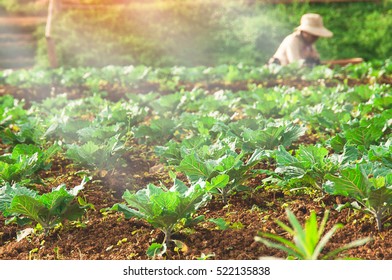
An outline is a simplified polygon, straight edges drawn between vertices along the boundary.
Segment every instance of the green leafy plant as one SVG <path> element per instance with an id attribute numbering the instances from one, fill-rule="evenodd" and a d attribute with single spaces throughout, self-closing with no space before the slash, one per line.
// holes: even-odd
<path id="1" fill-rule="evenodd" d="M 337 151 L 346 144 L 352 145 L 356 145 L 358 149 L 364 152 L 372 145 L 376 144 L 383 136 L 387 131 L 387 125 L 388 119 L 392 118 L 392 113 L 385 111 L 383 114 L 376 115 L 369 119 L 367 118 L 363 118 L 359 120 L 356 119 L 347 123 L 342 125 L 342 132 L 337 135 L 331 139 L 331 144 L 333 148 Z"/>
<path id="2" fill-rule="evenodd" d="M 347 165 L 358 158 L 358 151 L 353 147 L 346 146 L 343 153 L 338 155 L 336 154 L 328 156 L 329 152 L 327 149 L 321 146 L 307 146 L 301 145 L 293 157 L 283 146 L 280 146 L 276 152 L 276 157 L 277 167 L 275 172 L 283 177 L 283 183 L 295 186 L 300 185 L 303 187 L 310 187 L 323 191 L 323 185 L 326 181 L 325 176 L 328 174 L 335 174 L 339 169 Z"/>
<path id="3" fill-rule="evenodd" d="M 165 143 L 170 140 L 173 136 L 178 126 L 174 120 L 167 118 L 160 118 L 158 119 L 153 119 L 149 125 L 142 125 L 133 128 L 134 137 L 141 143 L 155 143 L 161 144 Z"/>
<path id="4" fill-rule="evenodd" d="M 376 146 L 374 145 L 370 146 L 368 153 L 368 157 L 370 161 L 376 162 L 380 162 L 387 167 L 392 168 L 392 138 L 390 139 L 384 143 L 380 143 L 380 145 Z"/>
<path id="5" fill-rule="evenodd" d="M 42 122 L 37 118 L 26 118 L 15 122 L 7 127 L 2 131 L 0 129 L 0 137 L 1 141 L 5 144 L 9 144 L 13 145 L 25 143 L 23 144 L 38 144 L 42 142 L 42 138 L 44 134 L 44 131 L 42 126 Z"/>
<path id="6" fill-rule="evenodd" d="M 188 221 L 200 221 L 200 217 L 192 217 L 196 210 L 205 205 L 212 195 L 208 192 L 216 186 L 207 182 L 200 181 L 192 185 L 188 188 L 182 181 L 175 179 L 173 185 L 169 190 L 163 186 L 158 187 L 150 183 L 146 188 L 133 193 L 127 190 L 124 194 L 123 197 L 127 204 L 115 204 L 111 209 L 117 211 L 124 213 L 125 218 L 129 219 L 133 217 L 145 220 L 154 227 L 160 229 L 165 235 L 162 246 L 153 243 L 151 250 L 160 250 L 163 248 L 167 248 L 171 240 L 172 234 L 175 227 L 180 221 L 184 219 Z"/>
<path id="7" fill-rule="evenodd" d="M 51 164 L 50 159 L 60 150 L 59 146 L 55 144 L 44 150 L 42 150 L 38 147 L 34 145 L 18 144 L 13 148 L 12 153 L 5 154 L 0 157 L 0 183 L 3 184 L 6 182 L 12 183 L 15 182 L 26 183 L 30 182 L 30 178 L 35 176 L 39 170 L 43 170 L 49 168 Z"/>
<path id="8" fill-rule="evenodd" d="M 12 96 L 10 95 L 6 95 L 4 96 L 0 96 L 0 130 L 14 123 L 19 120 L 25 120 L 27 115 L 27 111 L 22 108 L 24 104 L 20 102 Z"/>
<path id="9" fill-rule="evenodd" d="M 67 158 L 71 159 L 75 164 L 91 168 L 97 168 L 103 170 L 109 170 L 114 168 L 122 163 L 121 158 L 123 153 L 125 149 L 124 143 L 119 139 L 121 135 L 117 135 L 108 139 L 104 142 L 100 143 L 96 143 L 92 141 L 88 141 L 87 143 L 81 145 L 75 144 L 68 145 L 66 153 Z"/>
<path id="10" fill-rule="evenodd" d="M 43 134 L 40 121 L 37 118 L 29 117 L 27 110 L 23 109 L 24 104 L 16 99 L 9 95 L 5 95 L 0 97 L 0 137 L 1 141 L 5 144 L 14 144 L 23 143 L 27 144 L 38 143 L 40 138 Z"/>
<path id="11" fill-rule="evenodd" d="M 353 199 L 359 203 L 360 207 L 355 207 L 360 210 L 371 213 L 374 217 L 379 231 L 382 229 L 383 219 L 390 214 L 390 210 L 392 209 L 392 175 L 390 171 L 391 169 L 379 163 L 370 163 L 365 163 L 357 164 L 354 168 L 352 167 L 341 170 L 339 176 L 328 174 L 325 178 L 329 180 L 324 186 L 327 192 L 336 195 L 342 195 Z"/>
<path id="12" fill-rule="evenodd" d="M 289 221 L 292 227 L 290 227 L 278 220 L 275 222 L 288 234 L 293 237 L 293 241 L 285 238 L 280 235 L 268 233 L 260 233 L 255 238 L 256 241 L 260 242 L 269 247 L 281 250 L 287 253 L 289 259 L 307 260 L 328 259 L 334 258 L 341 252 L 354 247 L 360 246 L 371 240 L 370 238 L 366 238 L 354 241 L 330 252 L 322 255 L 322 251 L 335 232 L 344 225 L 340 224 L 335 224 L 330 230 L 324 234 L 329 213 L 329 210 L 325 211 L 324 216 L 319 226 L 317 222 L 316 213 L 312 211 L 303 228 L 295 216 L 290 210 L 286 209 L 286 213 Z"/>
<path id="13" fill-rule="evenodd" d="M 354 107 L 349 104 L 342 106 L 332 106 L 328 104 L 324 104 L 320 102 L 313 106 L 303 106 L 297 109 L 292 115 L 295 117 L 299 118 L 307 123 L 314 129 L 318 131 L 319 133 L 331 131 L 334 132 L 340 125 L 348 122 L 351 118 L 350 112 Z M 327 94 L 332 94 L 331 92 Z"/>
<path id="14" fill-rule="evenodd" d="M 201 136 L 195 136 L 189 139 L 185 139 L 180 142 L 178 142 L 171 140 L 164 145 L 166 146 L 155 146 L 155 153 L 160 157 L 161 161 L 166 163 L 170 165 L 179 165 L 181 161 L 185 156 L 194 152 L 202 152 L 207 149 L 210 155 L 213 150 L 211 147 L 211 141 Z"/>
<path id="15" fill-rule="evenodd" d="M 216 225 L 216 228 L 220 230 L 234 229 L 241 229 L 245 226 L 240 222 L 234 222 L 234 223 L 224 220 L 226 219 L 220 218 L 211 218 L 207 220 Z"/>
<path id="16" fill-rule="evenodd" d="M 251 151 L 255 149 L 259 148 L 270 150 L 277 148 L 279 145 L 286 146 L 290 145 L 301 136 L 305 133 L 305 128 L 292 124 L 287 124 L 267 123 L 265 128 L 253 130 L 245 127 L 241 135 L 243 143 L 242 149 L 247 151 L 249 150 Z"/>
<path id="17" fill-rule="evenodd" d="M 246 187 L 241 184 L 256 174 L 256 171 L 252 169 L 256 164 L 260 162 L 263 157 L 267 155 L 264 150 L 255 150 L 252 155 L 251 154 L 247 160 L 243 153 L 238 154 L 234 151 L 227 149 L 222 157 L 215 160 L 202 160 L 195 154 L 191 154 L 184 157 L 177 169 L 177 170 L 182 172 L 188 177 L 191 182 L 195 182 L 199 180 L 203 180 L 212 181 L 215 176 L 214 180 L 224 182 L 224 184 L 214 189 L 213 192 L 221 195 L 224 203 L 226 204 L 229 195 L 233 192 L 246 189 Z M 226 175 L 223 177 L 216 177 L 219 175 Z"/>
<path id="18" fill-rule="evenodd" d="M 7 222 L 15 222 L 20 225 L 23 225 L 34 221 L 38 223 L 42 226 L 46 234 L 51 229 L 66 219 L 71 220 L 76 220 L 82 216 L 85 212 L 85 207 L 79 205 L 75 200 L 75 198 L 80 190 L 82 190 L 87 180 L 84 178 L 81 184 L 68 191 L 64 185 L 59 186 L 48 193 L 40 195 L 36 192 L 16 184 L 14 185 L 7 184 L 0 189 L 0 212 L 2 212 L 5 217 L 13 217 Z"/>

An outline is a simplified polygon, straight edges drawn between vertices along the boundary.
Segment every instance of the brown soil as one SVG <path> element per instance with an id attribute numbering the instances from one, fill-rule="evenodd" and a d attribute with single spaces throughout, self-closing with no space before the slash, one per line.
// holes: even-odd
<path id="1" fill-rule="evenodd" d="M 257 259 L 262 256 L 286 257 L 285 253 L 269 248 L 253 240 L 259 232 L 271 232 L 290 238 L 276 223 L 276 218 L 287 223 L 285 207 L 289 207 L 303 224 L 313 209 L 320 220 L 326 209 L 331 209 L 327 230 L 337 223 L 341 223 L 345 226 L 337 232 L 326 246 L 323 253 L 333 250 L 359 238 L 372 237 L 372 241 L 361 247 L 346 251 L 339 256 L 372 260 L 392 259 L 392 225 L 387 220 L 382 231 L 378 232 L 373 218 L 363 213 L 347 209 L 340 212 L 333 209 L 338 201 L 347 201 L 340 197 L 323 196 L 289 192 L 279 189 L 266 189 L 261 185 L 265 175 L 260 175 L 247 181 L 252 190 L 246 193 L 238 193 L 229 198 L 229 202 L 226 206 L 216 197 L 204 208 L 198 210 L 197 214 L 205 215 L 206 220 L 191 228 L 181 228 L 172 237 L 186 245 L 182 250 L 172 246 L 162 258 L 167 259 L 197 259 L 203 254 L 215 254 L 211 258 L 220 260 L 235 259 Z M 155 168 L 159 163 L 155 157 L 147 158 L 135 149 L 123 156 L 128 165 L 113 171 L 100 170 L 93 174 L 93 180 L 87 183 L 81 195 L 85 200 L 95 206 L 95 210 L 89 209 L 80 222 L 64 222 L 60 227 L 53 230 L 47 235 L 37 232 L 18 242 L 16 240 L 17 232 L 23 228 L 12 225 L 4 225 L 5 219 L 0 216 L 0 259 L 87 259 L 91 260 L 102 259 L 148 259 L 146 251 L 151 242 L 163 242 L 163 233 L 142 220 L 133 219 L 125 220 L 122 215 L 105 210 L 114 204 L 122 201 L 121 197 L 125 189 L 137 190 L 143 188 L 149 183 L 169 185 L 168 171 Z M 80 183 L 81 179 L 76 173 L 78 169 L 69 162 L 61 158 L 55 158 L 50 170 L 41 172 L 40 176 L 47 182 L 47 186 L 36 185 L 42 193 L 62 183 L 72 187 Z M 30 100 L 32 92 L 38 95 L 43 92 L 3 87 L 2 93 L 11 93 L 18 98 Z M 233 227 L 221 231 L 212 223 L 207 220 L 211 218 L 223 218 Z M 274 170 L 274 163 L 266 161 L 259 164 L 258 168 Z M 313 143 L 318 140 L 310 135 L 300 139 L 305 143 Z M 75 90 L 75 98 L 82 96 L 83 92 Z M 1 149 L 5 151 L 8 146 L 0 144 Z"/>
<path id="2" fill-rule="evenodd" d="M 186 245 L 185 249 L 179 250 L 173 245 L 162 258 L 169 259 L 196 259 L 203 254 L 214 254 L 213 259 L 257 259 L 262 256 L 286 257 L 285 253 L 267 247 L 253 240 L 259 231 L 277 233 L 287 237 L 275 222 L 275 218 L 287 222 L 285 211 L 285 207 L 289 207 L 302 223 L 313 209 L 321 220 L 325 209 L 331 209 L 328 228 L 337 223 L 343 223 L 345 227 L 336 233 L 326 247 L 324 253 L 357 239 L 372 236 L 374 240 L 363 246 L 346 252 L 340 256 L 373 260 L 392 259 L 391 238 L 392 228 L 388 225 L 381 233 L 376 230 L 374 219 L 361 213 L 346 209 L 339 213 L 333 209 L 337 199 L 345 202 L 344 198 L 326 196 L 319 200 L 314 196 L 306 194 L 297 194 L 275 189 L 255 188 L 261 184 L 266 175 L 260 175 L 249 180 L 248 184 L 254 191 L 236 194 L 231 197 L 228 204 L 224 205 L 219 198 L 214 198 L 206 207 L 199 210 L 198 214 L 205 215 L 205 221 L 192 228 L 182 228 L 172 237 Z M 124 156 L 128 161 L 128 167 L 102 177 L 98 171 L 91 182 L 87 183 L 80 196 L 95 206 L 95 210 L 89 210 L 80 222 L 66 222 L 60 227 L 53 230 L 46 236 L 42 233 L 38 232 L 18 242 L 16 240 L 17 231 L 22 230 L 15 225 L 4 225 L 4 218 L 0 217 L 0 259 L 106 259 L 148 259 L 146 251 L 151 242 L 163 242 L 163 234 L 144 221 L 135 219 L 125 220 L 121 214 L 104 210 L 121 201 L 121 197 L 125 189 L 137 190 L 150 183 L 169 182 L 166 170 L 149 173 L 150 168 L 158 162 L 146 161 L 134 154 Z M 39 173 L 48 182 L 48 186 L 37 186 L 41 193 L 47 191 L 63 182 L 69 187 L 79 184 L 82 179 L 76 175 L 77 169 L 64 159 L 55 158 L 51 170 Z M 223 218 L 233 227 L 222 231 L 217 229 L 216 225 L 207 220 L 211 218 Z M 274 168 L 273 163 L 263 162 L 258 168 Z"/>

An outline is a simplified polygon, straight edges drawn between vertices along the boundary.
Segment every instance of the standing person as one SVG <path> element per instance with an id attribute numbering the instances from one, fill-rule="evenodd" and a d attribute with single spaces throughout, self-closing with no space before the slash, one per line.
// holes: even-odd
<path id="1" fill-rule="evenodd" d="M 302 16 L 300 24 L 293 33 L 287 36 L 280 45 L 276 52 L 269 61 L 270 64 L 274 63 L 282 65 L 286 65 L 297 61 L 301 64 L 311 66 L 320 64 L 320 56 L 315 47 L 314 44 L 319 37 L 331 37 L 334 35 L 331 31 L 324 27 L 322 18 L 319 14 L 309 13 Z"/>

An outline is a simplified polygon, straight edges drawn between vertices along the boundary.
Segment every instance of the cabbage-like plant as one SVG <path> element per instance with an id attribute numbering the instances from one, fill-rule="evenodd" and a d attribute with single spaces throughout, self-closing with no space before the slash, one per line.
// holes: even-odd
<path id="1" fill-rule="evenodd" d="M 150 184 L 145 188 L 135 193 L 131 193 L 128 189 L 124 192 L 123 198 L 127 204 L 115 204 L 112 208 L 112 210 L 124 213 L 126 220 L 133 217 L 146 220 L 150 224 L 164 233 L 165 237 L 162 245 L 166 248 L 170 242 L 173 231 L 176 225 L 183 219 L 195 221 L 199 221 L 201 217 L 196 217 L 191 216 L 201 207 L 204 206 L 211 197 L 210 191 L 218 185 L 221 185 L 221 181 L 227 182 L 227 175 L 222 175 L 210 183 L 203 181 L 195 183 L 188 187 L 180 180 L 174 178 L 174 184 L 169 190 L 164 186 L 157 186 Z M 152 244 L 152 246 L 161 248 L 160 244 Z"/>
<path id="2" fill-rule="evenodd" d="M 8 153 L 0 156 L 0 184 L 11 183 L 29 183 L 31 179 L 37 175 L 38 171 L 48 169 L 51 165 L 50 160 L 60 149 L 57 144 L 53 145 L 45 150 L 41 150 L 38 146 L 34 145 L 18 144 L 13 148 L 12 153 Z"/>
<path id="3" fill-rule="evenodd" d="M 358 203 L 356 209 L 358 209 L 373 215 L 376 221 L 378 230 L 381 231 L 384 218 L 389 217 L 392 209 L 392 178 L 391 169 L 387 166 L 380 163 L 375 163 L 369 162 L 358 164 L 352 168 L 346 168 L 341 170 L 339 176 L 327 175 L 326 179 L 330 180 L 325 184 L 325 189 L 330 193 L 336 195 L 342 195 L 355 200 Z"/>
<path id="4" fill-rule="evenodd" d="M 23 225 L 34 221 L 40 224 L 47 234 L 51 229 L 66 219 L 71 220 L 76 220 L 82 216 L 85 212 L 85 206 L 81 206 L 75 199 L 79 191 L 83 189 L 84 185 L 87 181 L 83 179 L 82 183 L 70 190 L 67 190 L 64 184 L 61 185 L 54 189 L 50 192 L 40 195 L 37 192 L 16 184 L 13 185 L 7 184 L 0 189 L 0 212 L 6 217 L 11 219 L 8 222 L 15 222 L 20 225 Z"/>

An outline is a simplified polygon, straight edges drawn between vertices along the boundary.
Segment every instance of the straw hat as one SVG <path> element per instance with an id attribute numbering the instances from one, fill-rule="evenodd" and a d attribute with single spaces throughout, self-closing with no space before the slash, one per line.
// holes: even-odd
<path id="1" fill-rule="evenodd" d="M 319 14 L 315 14 L 309 13 L 310 14 L 305 14 L 301 17 L 301 21 L 300 26 L 297 27 L 296 30 L 304 31 L 316 36 L 321 37 L 332 37 L 333 33 L 329 30 L 324 27 L 322 18 Z"/>

